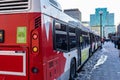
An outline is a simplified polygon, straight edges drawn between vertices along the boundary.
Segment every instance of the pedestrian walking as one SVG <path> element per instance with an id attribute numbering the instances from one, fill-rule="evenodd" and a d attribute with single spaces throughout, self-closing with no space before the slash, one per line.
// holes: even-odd
<path id="1" fill-rule="evenodd" d="M 101 44 L 104 44 L 104 38 L 101 38 Z"/>
<path id="2" fill-rule="evenodd" d="M 120 56 L 120 37 L 117 42 L 119 53 L 119 58 Z"/>
<path id="3" fill-rule="evenodd" d="M 115 37 L 114 41 L 115 47 L 116 49 L 118 44 L 117 42 L 119 41 L 118 38 Z"/>

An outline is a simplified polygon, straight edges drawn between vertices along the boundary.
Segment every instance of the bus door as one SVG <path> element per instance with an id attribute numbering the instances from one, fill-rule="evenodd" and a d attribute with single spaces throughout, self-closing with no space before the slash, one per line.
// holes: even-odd
<path id="1" fill-rule="evenodd" d="M 84 64 L 87 59 L 88 59 L 89 55 L 89 48 L 90 48 L 88 44 L 89 42 L 88 38 L 89 40 L 88 35 L 88 33 L 84 31 L 82 31 L 82 33 L 80 37 L 81 37 L 80 41 L 81 39 L 81 64 Z"/>
<path id="2" fill-rule="evenodd" d="M 78 66 L 82 65 L 81 64 L 81 54 L 80 41 L 80 30 L 76 28 L 77 40 L 78 45 L 77 43 L 78 56 Z"/>

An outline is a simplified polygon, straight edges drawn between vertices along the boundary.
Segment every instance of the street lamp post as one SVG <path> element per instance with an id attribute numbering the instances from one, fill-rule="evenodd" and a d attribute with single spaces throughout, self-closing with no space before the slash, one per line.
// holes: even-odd
<path id="1" fill-rule="evenodd" d="M 105 37 L 105 26 L 103 26 L 103 37 Z"/>
<path id="2" fill-rule="evenodd" d="M 102 16 L 103 12 L 101 11 L 99 11 L 100 17 L 100 35 L 102 39 Z M 102 49 L 102 45 L 101 43 L 101 47 Z M 103 40 L 102 41 L 103 43 Z"/>
<path id="3" fill-rule="evenodd" d="M 102 39 L 102 16 L 103 12 L 101 11 L 99 12 L 100 16 L 100 35 Z"/>

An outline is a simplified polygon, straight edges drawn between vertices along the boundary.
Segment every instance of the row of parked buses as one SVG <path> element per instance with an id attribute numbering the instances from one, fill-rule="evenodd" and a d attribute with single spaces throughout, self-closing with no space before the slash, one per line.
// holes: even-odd
<path id="1" fill-rule="evenodd" d="M 81 67 L 99 46 L 98 44 L 100 40 L 100 37 L 98 36 L 92 31 L 86 28 L 82 25 L 80 21 L 74 19 L 63 13 L 59 4 L 54 0 L 1 0 L 0 3 L 0 80 L 69 80 L 73 79 L 75 75 L 77 70 Z"/>

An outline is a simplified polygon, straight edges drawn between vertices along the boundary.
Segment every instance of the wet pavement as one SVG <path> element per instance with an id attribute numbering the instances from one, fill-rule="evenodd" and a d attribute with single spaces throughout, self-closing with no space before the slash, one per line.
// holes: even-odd
<path id="1" fill-rule="evenodd" d="M 114 48 L 114 44 L 111 42 L 105 42 L 102 49 L 97 50 L 94 54 L 87 62 L 83 67 L 81 71 L 79 72 L 77 76 L 79 77 L 75 78 L 75 80 L 120 80 L 120 60 L 119 56 L 118 49 Z"/>

